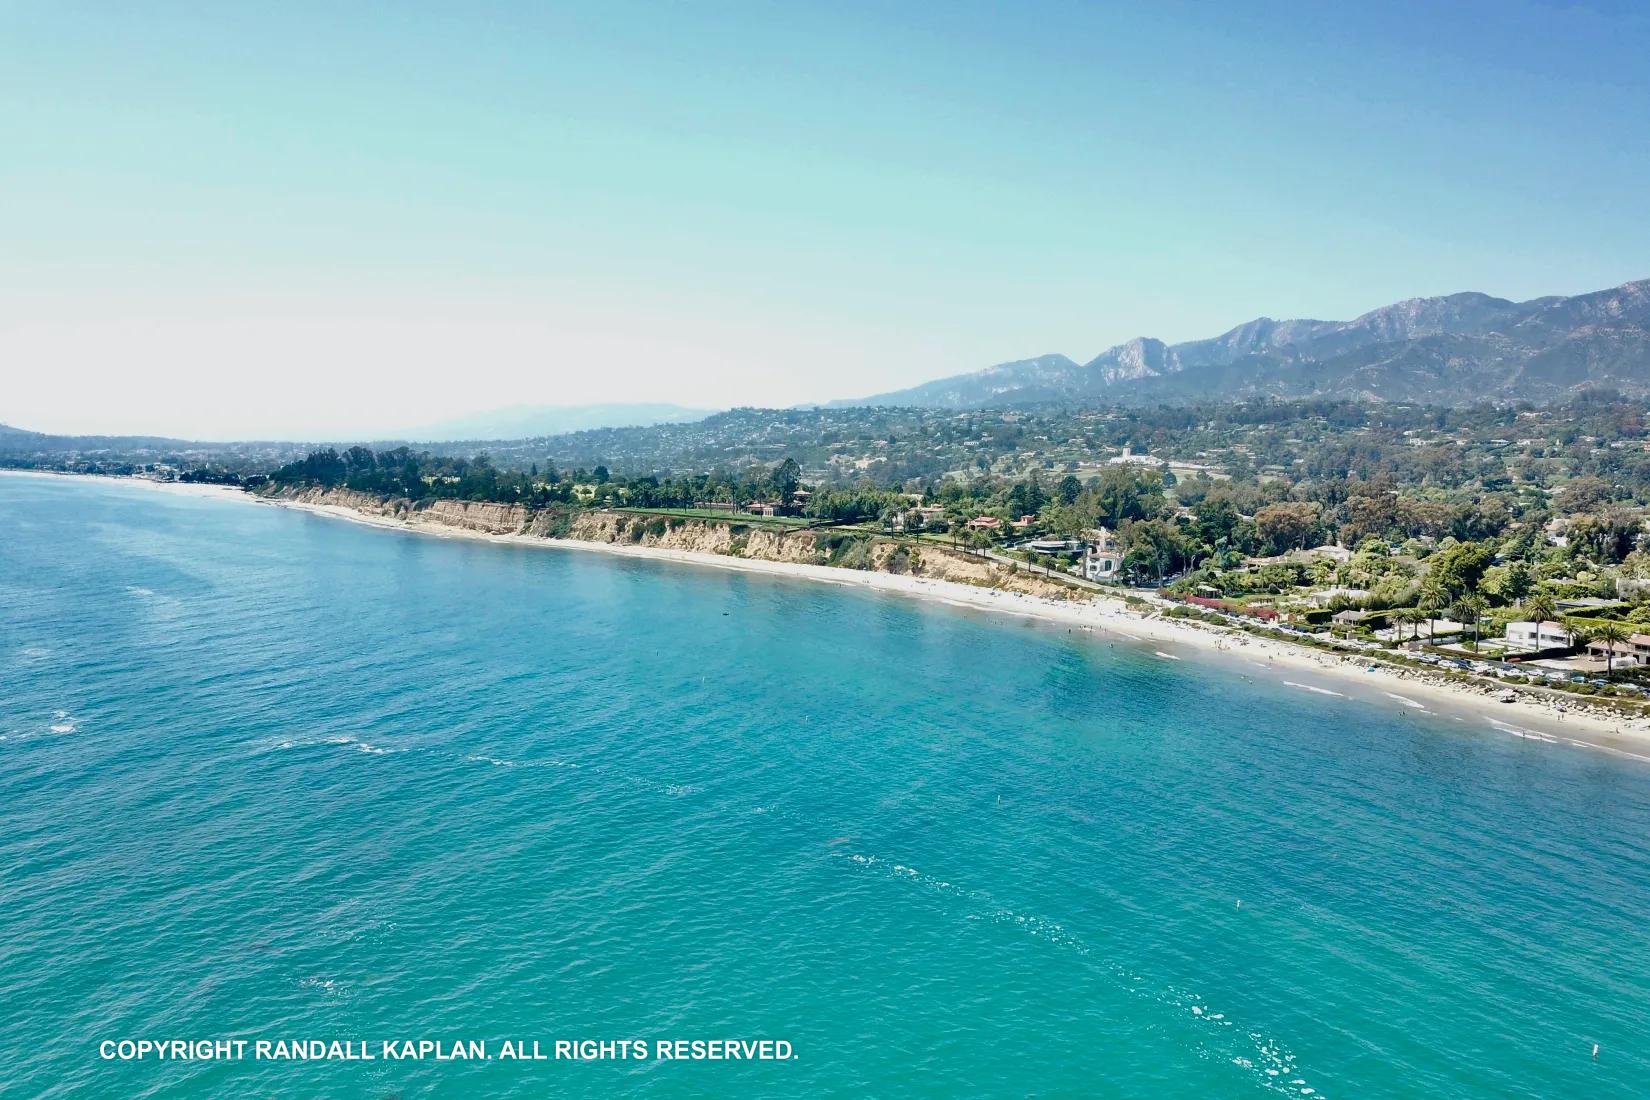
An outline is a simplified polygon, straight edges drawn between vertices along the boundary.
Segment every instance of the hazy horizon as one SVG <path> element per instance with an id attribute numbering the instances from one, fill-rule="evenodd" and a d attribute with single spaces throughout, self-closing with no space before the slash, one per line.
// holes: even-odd
<path id="1" fill-rule="evenodd" d="M 1278 3 L 1188 16 L 1171 5 L 960 5 L 939 10 L 796 6 L 495 5 L 465 14 L 293 4 L 276 11 L 134 12 L 73 3 L 19 6 L 0 14 L 7 94 L 0 102 L 10 155 L 0 210 L 0 355 L 8 366 L 0 422 L 38 431 L 240 439 L 361 438 L 496 408 L 650 401 L 699 408 L 791 405 L 867 395 L 1051 351 L 1082 360 L 1138 335 L 1174 342 L 1211 336 L 1257 316 L 1344 319 L 1404 298 L 1473 290 L 1515 299 L 1591 291 L 1650 276 L 1650 222 L 1629 216 L 1650 160 L 1650 23 L 1628 3 L 1393 5 L 1371 12 Z"/>

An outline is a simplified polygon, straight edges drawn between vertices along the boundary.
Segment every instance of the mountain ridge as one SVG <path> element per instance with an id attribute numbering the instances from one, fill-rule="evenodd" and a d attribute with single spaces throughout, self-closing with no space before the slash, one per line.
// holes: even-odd
<path id="1" fill-rule="evenodd" d="M 1348 321 L 1254 318 L 1213 337 L 1172 344 L 1145 335 L 1116 345 L 1081 364 L 1058 352 L 1017 360 L 870 397 L 829 402 L 830 407 L 906 405 L 958 409 L 1051 402 L 1131 403 L 1205 399 L 1343 397 L 1380 401 L 1425 401 L 1443 404 L 1490 399 L 1550 401 L 1582 389 L 1608 387 L 1636 394 L 1650 394 L 1650 278 L 1576 296 L 1546 296 L 1519 302 L 1474 291 L 1407 299 L 1371 310 Z"/>

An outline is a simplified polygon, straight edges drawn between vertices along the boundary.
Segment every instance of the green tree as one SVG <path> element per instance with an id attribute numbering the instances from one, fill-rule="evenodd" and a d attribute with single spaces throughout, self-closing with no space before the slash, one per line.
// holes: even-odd
<path id="1" fill-rule="evenodd" d="M 1254 517 L 1258 535 L 1268 551 L 1274 553 L 1303 548 L 1320 533 L 1319 520 L 1321 512 L 1319 505 L 1311 502 L 1286 502 L 1264 506 L 1256 511 Z"/>
<path id="2" fill-rule="evenodd" d="M 1593 640 L 1606 643 L 1606 676 L 1610 676 L 1613 671 L 1613 659 L 1616 646 L 1626 644 L 1630 637 L 1630 632 L 1619 623 L 1612 621 L 1605 621 L 1598 624 L 1592 631 Z"/>
<path id="3" fill-rule="evenodd" d="M 1418 639 L 1418 628 L 1420 623 L 1426 616 L 1416 608 L 1402 608 L 1392 613 L 1391 617 L 1400 627 L 1397 634 L 1398 640 L 1402 641 L 1401 630 L 1401 625 L 1408 625 L 1412 627 L 1411 641 Z"/>
<path id="4" fill-rule="evenodd" d="M 1531 583 L 1529 567 L 1525 561 L 1515 559 L 1504 565 L 1488 567 L 1481 580 L 1480 590 L 1502 603 L 1511 604 L 1520 601 L 1529 594 Z"/>
<path id="5" fill-rule="evenodd" d="M 1472 641 L 1474 653 L 1478 651 L 1482 618 L 1487 609 L 1488 603 L 1481 595 L 1469 594 L 1457 601 L 1454 611 L 1454 616 L 1457 622 L 1470 626 L 1472 631 Z"/>
<path id="6" fill-rule="evenodd" d="M 1124 552 L 1124 566 L 1132 572 L 1152 574 L 1160 581 L 1167 574 L 1187 564 L 1190 550 L 1177 524 L 1167 520 L 1140 520 L 1126 523 L 1118 533 Z"/>
<path id="7" fill-rule="evenodd" d="M 1430 559 L 1430 576 L 1436 578 L 1450 594 L 1461 594 L 1474 590 L 1493 559 L 1493 552 L 1487 544 L 1471 542 L 1460 542 L 1442 549 Z"/>
<path id="8" fill-rule="evenodd" d="M 788 505 L 801 484 L 801 472 L 798 464 L 792 457 L 787 457 L 774 468 L 772 476 L 772 484 L 781 504 Z"/>
<path id="9" fill-rule="evenodd" d="M 1545 595 L 1537 595 L 1527 600 L 1522 607 L 1522 613 L 1526 620 L 1534 623 L 1536 630 L 1536 648 L 1540 650 L 1540 628 L 1545 622 L 1557 620 L 1557 610 L 1553 600 Z"/>
<path id="10" fill-rule="evenodd" d="M 1573 619 L 1563 620 L 1561 624 L 1569 637 L 1571 646 L 1577 648 L 1584 647 L 1594 639 L 1596 635 L 1594 628 L 1588 624 Z"/>
<path id="11" fill-rule="evenodd" d="M 1435 614 L 1448 605 L 1450 592 L 1436 574 L 1431 574 L 1423 580 L 1418 590 L 1417 607 L 1425 612 L 1429 631 L 1429 641 L 1435 640 L 1433 621 Z"/>

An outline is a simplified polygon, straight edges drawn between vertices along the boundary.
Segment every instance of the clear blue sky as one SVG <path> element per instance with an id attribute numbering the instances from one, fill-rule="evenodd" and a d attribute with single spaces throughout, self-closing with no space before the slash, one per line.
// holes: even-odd
<path id="1" fill-rule="evenodd" d="M 1213 334 L 1256 315 L 1344 317 L 1405 297 L 1474 288 L 1513 298 L 1584 291 L 1650 275 L 1650 19 L 1629 3 L 1340 4 L 450 4 L 91 4 L 0 3 L 0 422 L 63 430 L 154 430 L 206 436 L 374 431 L 499 404 L 659 399 L 695 405 L 780 404 L 869 393 L 1051 350 L 1083 359 L 1136 334 L 1178 340 Z"/>

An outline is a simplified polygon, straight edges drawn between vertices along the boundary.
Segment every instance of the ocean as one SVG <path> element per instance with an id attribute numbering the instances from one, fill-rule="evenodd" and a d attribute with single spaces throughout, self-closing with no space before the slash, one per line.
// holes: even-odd
<path id="1" fill-rule="evenodd" d="M 1226 653 L 1168 661 L 1126 640 L 845 587 L 674 564 L 386 531 L 248 502 L 87 479 L 0 477 L 0 1095 L 24 1097 L 826 1096 L 1533 1097 L 1650 1096 L 1650 764 L 1583 748 L 1518 739 L 1478 723 L 1299 690 Z M 107 1042 L 236 1039 L 358 1043 L 372 1060 L 122 1060 Z M 761 1061 L 657 1059 L 655 1042 L 782 1039 L 793 1056 Z M 557 1041 L 643 1042 L 648 1058 L 498 1058 L 506 1040 L 549 1054 Z M 487 1058 L 384 1057 L 384 1042 L 486 1043 Z"/>

